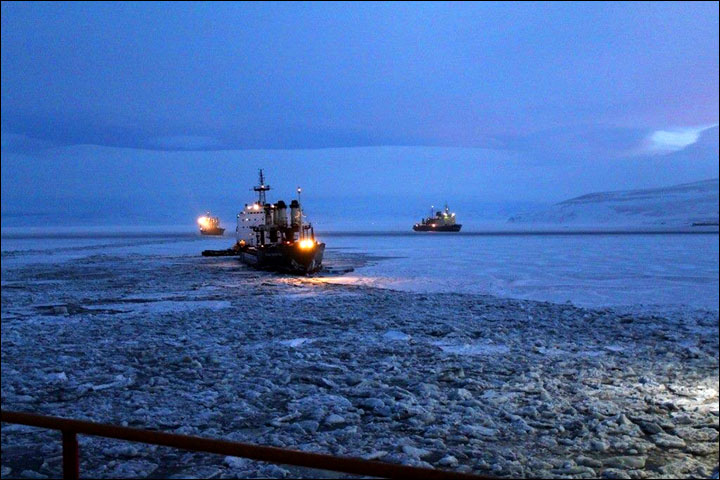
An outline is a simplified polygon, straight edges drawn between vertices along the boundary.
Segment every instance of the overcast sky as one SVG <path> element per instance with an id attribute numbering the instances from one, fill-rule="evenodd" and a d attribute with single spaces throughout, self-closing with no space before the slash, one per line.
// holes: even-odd
<path id="1" fill-rule="evenodd" d="M 92 144 L 163 149 L 308 148 L 389 145 L 471 146 L 534 149 L 578 133 L 588 145 L 567 145 L 569 149 L 595 148 L 622 154 L 653 130 L 695 128 L 718 122 L 718 3 L 557 3 L 551 4 L 437 3 L 348 4 L 308 3 L 31 3 L 2 3 L 2 132 L 63 144 Z"/>
<path id="2" fill-rule="evenodd" d="M 444 195 L 492 192 L 491 201 L 556 199 L 597 189 L 634 187 L 703 179 L 717 174 L 717 148 L 711 159 L 656 163 L 663 169 L 624 167 L 638 159 L 672 155 L 690 147 L 718 122 L 718 3 L 404 3 L 46 3 L 3 2 L 2 7 L 2 94 L 3 208 L 9 208 L 7 198 L 40 200 L 61 196 L 78 184 L 96 184 L 87 192 L 168 190 L 146 182 L 154 164 L 166 176 L 169 163 L 181 157 L 187 177 L 207 176 L 220 150 L 247 150 L 231 158 L 253 160 L 241 177 L 251 183 L 258 165 L 273 169 L 274 155 L 251 153 L 281 148 L 295 175 L 316 173 L 325 179 L 337 175 L 337 182 L 323 185 L 325 195 L 339 195 L 354 188 L 371 194 L 386 191 L 387 181 L 411 189 L 433 184 Z M 386 181 L 355 175 L 362 170 L 356 163 L 347 171 L 321 170 L 343 159 L 362 163 L 359 153 L 346 153 L 348 147 L 384 147 L 367 155 Z M 134 158 L 144 165 L 142 174 L 123 166 L 124 185 L 114 184 L 114 166 Z M 34 162 L 55 161 L 53 178 L 33 173 Z M 72 149 L 79 145 L 100 146 L 90 155 Z M 134 154 L 138 149 L 165 152 L 171 156 Z M 196 152 L 192 157 L 172 156 L 174 150 Z M 438 147 L 428 154 L 404 147 Z M 311 152 L 326 148 L 334 149 L 325 155 Z M 278 165 L 274 178 L 284 178 Z"/>

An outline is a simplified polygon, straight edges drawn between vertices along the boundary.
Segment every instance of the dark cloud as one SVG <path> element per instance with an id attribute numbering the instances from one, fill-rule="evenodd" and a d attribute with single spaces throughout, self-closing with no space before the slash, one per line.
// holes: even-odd
<path id="1" fill-rule="evenodd" d="M 561 156 L 619 154 L 642 133 L 657 129 L 715 123 L 718 116 L 718 3 L 566 4 L 476 4 L 170 3 L 42 3 L 6 2 L 2 4 L 2 132 L 59 145 L 86 144 L 152 149 L 209 150 L 256 148 L 317 148 L 383 145 L 503 146 L 520 150 L 565 150 Z"/>

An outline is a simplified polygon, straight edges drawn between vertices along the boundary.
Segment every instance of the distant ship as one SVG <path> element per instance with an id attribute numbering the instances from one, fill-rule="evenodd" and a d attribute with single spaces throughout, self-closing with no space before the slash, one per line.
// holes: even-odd
<path id="1" fill-rule="evenodd" d="M 205 215 L 198 218 L 198 223 L 200 227 L 200 234 L 205 235 L 222 236 L 225 230 L 224 228 L 219 227 L 219 218 L 211 216 L 209 211 Z"/>
<path id="2" fill-rule="evenodd" d="M 266 202 L 266 192 L 272 189 L 265 182 L 263 171 L 260 169 L 259 184 L 252 189 L 258 193 L 258 201 L 246 205 L 237 216 L 236 243 L 232 248 L 219 251 L 207 250 L 201 253 L 205 256 L 213 256 L 236 255 L 244 263 L 258 269 L 303 274 L 313 273 L 321 270 L 325 244 L 316 240 L 313 226 L 303 220 L 303 211 L 299 200 L 301 189 L 297 188 L 298 198 L 291 201 L 288 214 L 288 208 L 285 202 L 281 200 L 274 204 Z"/>
<path id="3" fill-rule="evenodd" d="M 446 203 L 444 211 L 434 212 L 434 207 L 431 207 L 431 215 L 413 226 L 413 231 L 424 232 L 460 232 L 462 225 L 456 223 L 455 213 L 451 213 Z"/>

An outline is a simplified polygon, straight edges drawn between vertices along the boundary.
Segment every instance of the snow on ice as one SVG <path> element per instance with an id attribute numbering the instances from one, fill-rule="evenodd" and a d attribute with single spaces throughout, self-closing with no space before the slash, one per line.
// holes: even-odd
<path id="1" fill-rule="evenodd" d="M 327 453 L 500 476 L 582 477 L 710 477 L 718 461 L 718 309 L 684 304 L 692 295 L 651 306 L 588 306 L 492 296 L 476 291 L 387 290 L 375 277 L 384 271 L 412 277 L 413 266 L 396 268 L 397 259 L 378 260 L 378 251 L 394 242 L 385 238 L 369 242 L 369 254 L 357 248 L 327 251 L 329 263 L 354 263 L 357 281 L 344 284 L 323 276 L 305 279 L 254 272 L 227 258 L 200 258 L 201 240 L 170 241 L 164 247 L 135 238 L 132 245 L 72 251 L 72 257 L 56 263 L 50 252 L 16 248 L 2 265 L 2 408 Z M 83 472 L 87 477 L 313 477 L 317 472 L 142 445 L 121 445 L 112 440 L 82 436 Z M 2 427 L 2 476 L 51 477 L 61 475 L 61 445 L 55 432 L 6 425 Z M 616 281 L 639 298 L 650 298 L 649 280 L 628 283 L 637 267 L 617 265 L 616 279 L 587 261 L 574 278 L 591 286 Z M 717 246 L 713 258 L 693 257 L 697 295 L 717 286 Z M 503 262 L 478 253 L 477 273 L 452 262 L 434 278 L 465 272 L 467 281 L 482 277 L 482 270 Z M 649 273 L 658 284 L 689 291 L 691 283 L 667 274 L 679 266 L 660 262 Z M 484 237 L 453 240 L 466 253 L 481 246 L 502 256 L 502 248 Z M 543 251 L 551 239 L 529 241 L 549 271 L 552 263 Z M 657 240 L 644 258 L 664 258 L 653 253 L 673 245 L 674 240 Z M 420 238 L 411 245 L 427 253 L 432 245 Z M 406 262 L 411 265 L 422 255 L 406 250 Z M 637 251 L 636 236 L 625 247 Z M 519 272 L 519 260 L 506 266 Z M 689 235 L 686 245 L 701 241 Z M 631 256 L 618 252 L 616 262 Z"/>

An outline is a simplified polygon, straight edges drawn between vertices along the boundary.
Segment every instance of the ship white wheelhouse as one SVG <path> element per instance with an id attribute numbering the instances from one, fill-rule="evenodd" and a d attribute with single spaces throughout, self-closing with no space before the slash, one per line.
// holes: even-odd
<path id="1" fill-rule="evenodd" d="M 257 202 L 250 204 L 246 204 L 244 208 L 237 216 L 236 239 L 237 242 L 244 241 L 246 245 L 256 246 L 257 242 L 257 237 L 255 228 L 265 224 L 266 222 L 266 217 L 263 207 Z"/>

